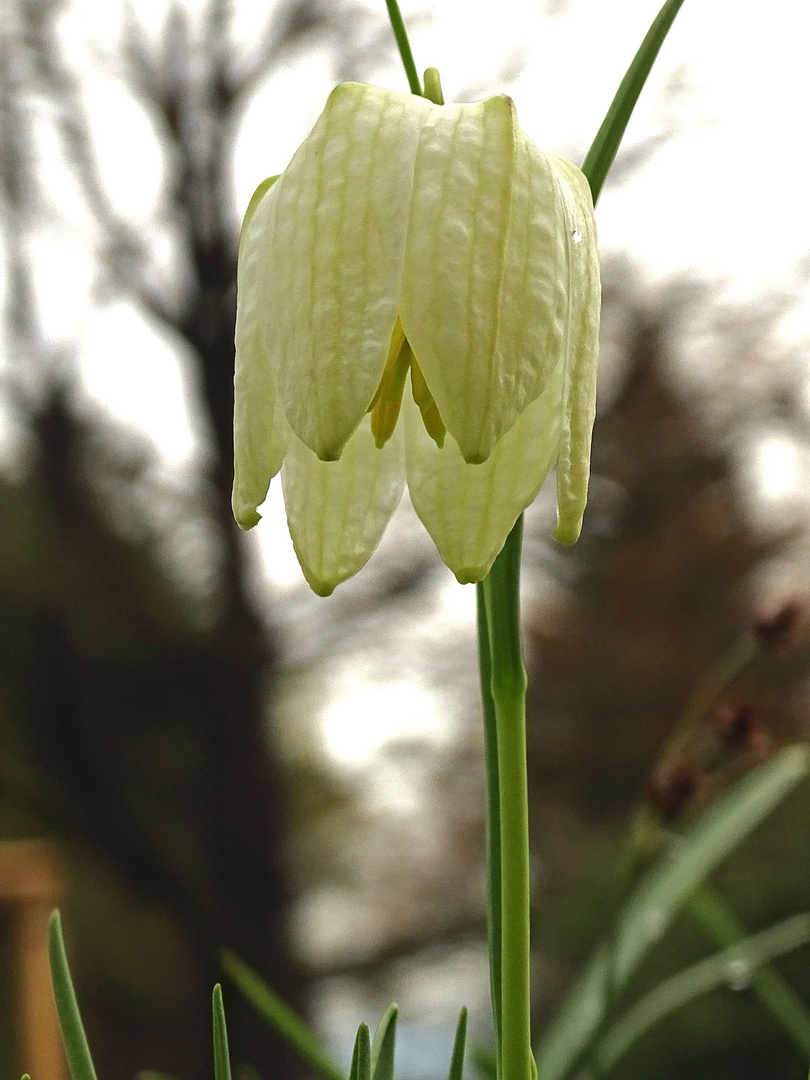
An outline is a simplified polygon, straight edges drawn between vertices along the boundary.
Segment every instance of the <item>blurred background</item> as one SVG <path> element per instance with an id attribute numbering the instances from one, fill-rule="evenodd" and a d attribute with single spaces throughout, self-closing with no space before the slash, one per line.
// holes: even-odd
<path id="1" fill-rule="evenodd" d="M 190 1080 L 209 1075 L 209 997 L 222 944 L 232 947 L 314 1023 L 343 1063 L 359 1021 L 373 1023 L 392 998 L 401 1004 L 401 1078 L 431 1080 L 446 1071 L 458 1007 L 469 1005 L 474 1036 L 486 1043 L 489 1021 L 483 897 L 482 755 L 472 589 L 455 584 L 405 501 L 368 568 L 325 601 L 310 594 L 294 562 L 275 481 L 259 529 L 242 537 L 230 517 L 235 250 L 240 217 L 258 181 L 282 170 L 339 79 L 406 88 L 381 0 L 5 0 L 0 31 L 0 222 L 2 226 L 0 443 L 0 1073 L 11 1077 L 30 1067 L 31 1020 L 21 1002 L 43 969 L 37 927 L 58 901 L 99 1076 L 120 1080 L 151 1070 Z M 687 0 L 643 94 L 599 208 L 605 312 L 591 500 L 581 543 L 566 551 L 549 541 L 554 498 L 546 491 L 527 515 L 524 596 L 530 688 L 530 762 L 535 873 L 537 1027 L 550 1018 L 610 920 L 628 827 L 645 800 L 669 823 L 685 822 L 726 783 L 777 746 L 807 735 L 810 406 L 810 212 L 806 195 L 809 13 L 791 0 L 772 0 L 766 9 Z M 498 4 L 404 1 L 418 66 L 439 65 L 450 102 L 509 91 L 525 128 L 539 145 L 580 162 L 659 0 L 499 0 Z M 650 1033 L 612 1072 L 618 1078 L 800 1077 L 807 1063 L 743 986 L 709 995 Z M 810 792 L 800 789 L 720 872 L 718 885 L 750 931 L 810 906 Z M 225 983 L 231 1047 L 242 1077 L 306 1077 L 303 1066 Z M 656 764 L 681 712 L 739 642 L 754 634 L 756 658 L 723 690 L 673 774 Z M 635 979 L 638 992 L 712 948 L 685 916 Z M 810 1003 L 806 950 L 780 966 Z"/>

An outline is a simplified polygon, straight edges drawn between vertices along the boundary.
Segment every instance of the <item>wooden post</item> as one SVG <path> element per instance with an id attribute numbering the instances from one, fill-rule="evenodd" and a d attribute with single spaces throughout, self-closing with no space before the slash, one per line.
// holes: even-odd
<path id="1" fill-rule="evenodd" d="M 57 862 L 52 846 L 40 841 L 27 840 L 0 842 L 0 903 L 11 908 L 15 924 L 16 978 L 18 1005 L 19 1044 L 23 1069 L 35 1080 L 63 1080 L 66 1074 L 64 1057 L 51 985 L 46 934 L 48 916 L 57 904 L 58 892 Z"/>

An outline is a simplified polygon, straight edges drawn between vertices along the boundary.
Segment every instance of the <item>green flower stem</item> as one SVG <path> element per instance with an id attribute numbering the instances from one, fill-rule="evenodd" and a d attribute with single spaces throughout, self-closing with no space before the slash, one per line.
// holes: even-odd
<path id="1" fill-rule="evenodd" d="M 491 995 L 496 1046 L 500 1046 L 501 1016 L 501 883 L 500 808 L 496 717 L 491 688 L 490 640 L 487 620 L 484 584 L 480 581 L 477 585 L 477 617 L 480 677 L 484 725 L 486 796 L 485 818 L 486 834 L 487 899 L 487 920 Z"/>
<path id="2" fill-rule="evenodd" d="M 489 944 L 499 1080 L 518 1080 L 529 1075 L 523 1044 L 529 1031 L 530 1002 L 528 817 L 525 748 L 525 675 L 520 652 L 519 627 L 519 575 L 523 517 L 519 518 L 485 581 L 478 587 L 478 626 L 486 745 Z M 683 0 L 665 0 L 621 83 L 582 166 L 596 204 L 642 88 Z M 529 1050 L 528 1065 L 533 1064 Z"/>
<path id="3" fill-rule="evenodd" d="M 407 33 L 397 0 L 385 0 L 392 28 L 411 92 L 418 96 L 422 96 L 422 89 Z"/>
<path id="4" fill-rule="evenodd" d="M 482 586 L 490 657 L 490 691 L 494 707 L 497 742 L 498 805 L 500 822 L 491 824 L 492 833 L 498 827 L 500 843 L 500 976 L 499 1075 L 505 1080 L 531 1080 L 533 1073 L 530 1021 L 530 893 L 525 711 L 527 679 L 522 657 L 520 638 L 519 577 L 523 520 L 519 518 Z"/>
<path id="5" fill-rule="evenodd" d="M 486 752 L 487 790 L 488 927 L 498 1080 L 525 1080 L 534 1074 L 534 1065 L 529 1044 L 530 1012 L 529 860 L 525 720 L 526 675 L 521 658 L 519 628 L 519 575 L 523 520 L 520 516 L 486 579 L 478 588 L 478 626 Z M 596 203 L 642 88 L 683 0 L 665 0 L 627 71 L 582 166 Z"/>

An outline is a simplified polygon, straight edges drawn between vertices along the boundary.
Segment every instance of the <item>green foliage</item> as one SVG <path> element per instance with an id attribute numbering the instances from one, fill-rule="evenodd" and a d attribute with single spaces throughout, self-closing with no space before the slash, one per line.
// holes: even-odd
<path id="1" fill-rule="evenodd" d="M 754 965 L 748 964 L 743 974 L 743 984 L 749 980 L 753 991 L 763 1005 L 802 1051 L 805 1056 L 810 1056 L 810 1014 L 790 984 L 768 962 L 769 957 L 765 956 Z M 722 899 L 719 894 L 704 884 L 696 890 L 690 899 L 689 910 L 716 942 L 731 949 L 742 944 L 746 938 L 745 930 Z M 802 916 L 797 916 L 798 924 L 793 928 L 800 934 Z"/>
<path id="2" fill-rule="evenodd" d="M 345 1080 L 342 1070 L 334 1063 L 305 1023 L 259 975 L 229 950 L 225 950 L 220 954 L 223 968 L 246 999 L 298 1053 L 307 1062 L 326 1080 Z"/>
<path id="3" fill-rule="evenodd" d="M 96 1075 L 83 1026 L 66 955 L 59 911 L 53 911 L 48 923 L 48 946 L 51 975 L 59 1022 L 72 1080 L 96 1080 Z"/>
<path id="4" fill-rule="evenodd" d="M 312 1032 L 302 1019 L 294 1014 L 265 982 L 232 952 L 224 951 L 222 955 L 222 965 L 247 999 L 287 1042 L 327 1080 L 344 1080 L 344 1074 L 329 1058 Z M 360 1024 L 354 1046 L 349 1080 L 393 1080 L 394 1074 L 396 1027 L 399 1007 L 392 1003 L 384 1013 L 376 1029 L 372 1043 L 367 1025 Z M 467 1008 L 462 1008 L 456 1030 L 448 1080 L 461 1080 L 464 1062 L 467 1024 Z M 217 1073 L 214 1080 L 229 1080 L 229 1076 Z"/>
<path id="5" fill-rule="evenodd" d="M 659 940 L 697 887 L 809 773 L 810 753 L 805 745 L 788 747 L 736 783 L 701 814 L 682 835 L 673 839 L 642 879 L 618 915 L 616 929 L 610 941 L 601 945 L 543 1038 L 538 1053 L 540 1080 L 562 1080 L 597 1038 L 610 1006 L 654 944 Z"/>
<path id="6" fill-rule="evenodd" d="M 644 39 L 620 85 L 611 105 L 583 163 L 582 170 L 589 182 L 594 202 L 596 202 L 617 152 L 636 103 L 668 32 L 684 0 L 666 0 Z"/>
<path id="7" fill-rule="evenodd" d="M 221 985 L 216 983 L 213 990 L 212 999 L 214 1070 L 214 1080 L 231 1080 L 231 1073 L 226 1024 Z"/>
<path id="8" fill-rule="evenodd" d="M 362 1023 L 358 1029 L 353 1051 L 349 1080 L 371 1080 L 371 1049 L 368 1026 Z"/>
<path id="9" fill-rule="evenodd" d="M 372 1044 L 371 1059 L 371 1080 L 393 1080 L 396 1028 L 398 1009 L 397 1004 L 391 1004 L 382 1017 L 375 1032 Z"/>
<path id="10" fill-rule="evenodd" d="M 604 1072 L 611 1068 L 631 1046 L 656 1024 L 692 1000 L 717 988 L 728 985 L 743 985 L 747 977 L 754 982 L 760 969 L 771 960 L 803 945 L 810 941 L 810 914 L 801 914 L 788 919 L 713 955 L 683 970 L 660 984 L 633 1004 L 609 1029 L 599 1044 L 594 1058 Z"/>
<path id="11" fill-rule="evenodd" d="M 449 1080 L 462 1080 L 465 1050 L 467 1022 L 467 1008 L 462 1008 L 460 1014 L 456 1031 L 449 1075 Z"/>

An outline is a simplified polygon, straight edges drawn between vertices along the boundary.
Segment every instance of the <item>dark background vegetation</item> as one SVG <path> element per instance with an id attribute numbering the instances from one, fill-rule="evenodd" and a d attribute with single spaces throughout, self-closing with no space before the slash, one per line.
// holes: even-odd
<path id="1" fill-rule="evenodd" d="M 209 1073 L 208 998 L 222 944 L 234 948 L 301 1010 L 331 986 L 351 987 L 377 1007 L 412 961 L 423 971 L 466 948 L 480 957 L 483 926 L 481 893 L 480 744 L 469 649 L 452 638 L 435 643 L 427 681 L 467 682 L 454 707 L 462 714 L 453 750 L 437 755 L 414 742 L 387 751 L 423 790 L 422 817 L 435 833 L 431 845 L 364 808 L 356 787 L 323 761 L 287 753 L 273 713 L 284 694 L 381 627 L 418 618 L 444 578 L 426 541 L 407 523 L 323 622 L 303 604 L 314 646 L 281 652 L 282 611 L 261 618 L 249 584 L 255 571 L 229 513 L 236 219 L 229 162 L 245 100 L 275 66 L 315 43 L 333 50 L 335 76 L 361 78 L 370 59 L 389 47 L 386 24 L 363 17 L 348 4 L 283 0 L 252 50 L 235 50 L 227 4 L 210 0 L 195 19 L 173 6 L 156 37 L 130 11 L 117 68 L 152 118 L 171 168 L 163 212 L 180 277 L 166 289 L 151 240 L 118 215 L 101 182 L 79 76 L 63 54 L 57 29 L 61 0 L 10 0 L 0 65 L 0 193 L 5 259 L 3 401 L 20 438 L 20 464 L 0 481 L 0 838 L 48 837 L 60 850 L 69 945 L 100 1076 L 124 1080 L 147 1068 L 194 1080 Z M 791 625 L 723 695 L 707 724 L 736 709 L 749 709 L 757 739 L 712 774 L 695 745 L 688 789 L 671 814 L 684 821 L 712 792 L 774 746 L 806 734 L 803 528 L 795 520 L 765 531 L 757 522 L 740 480 L 738 431 L 756 419 L 807 441 L 792 377 L 801 361 L 778 353 L 773 333 L 781 303 L 753 316 L 719 309 L 705 286 L 681 282 L 653 291 L 623 263 L 607 261 L 605 276 L 608 377 L 595 439 L 593 494 L 583 541 L 570 553 L 546 543 L 546 502 L 528 520 L 530 747 L 537 871 L 537 1020 L 547 1019 L 609 920 L 623 835 L 656 778 L 655 762 L 690 693 L 740 636 L 788 605 Z M 51 343 L 44 332 L 33 235 L 52 209 L 36 136 L 44 116 L 51 125 L 88 213 L 102 287 L 99 303 L 122 298 L 137 307 L 189 359 L 208 442 L 196 477 L 174 486 L 158 479 L 154 448 L 143 439 L 77 407 L 77 343 Z M 802 1059 L 749 995 L 726 991 L 685 1010 L 631 1054 L 615 1075 L 708 1078 L 801 1076 Z M 721 874 L 721 885 L 751 930 L 810 906 L 808 796 L 797 795 Z M 295 899 L 331 885 L 372 900 L 376 930 L 349 949 L 309 950 L 286 933 Z M 295 1058 L 226 987 L 232 1054 L 267 1078 L 305 1075 Z M 698 314 L 711 313 L 714 395 L 698 394 L 679 373 L 679 353 Z M 686 920 L 639 977 L 639 988 L 707 951 L 709 945 Z M 6 1038 L 0 1051 L 3 1077 L 22 1069 Z M 6 923 L 0 924 L 0 964 L 9 966 Z M 481 990 L 459 978 L 457 1005 Z M 801 955 L 785 967 L 806 988 Z M 199 558 L 197 575 L 177 570 Z"/>

